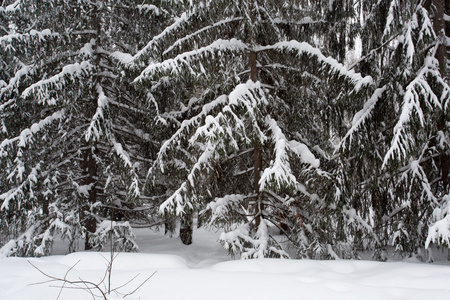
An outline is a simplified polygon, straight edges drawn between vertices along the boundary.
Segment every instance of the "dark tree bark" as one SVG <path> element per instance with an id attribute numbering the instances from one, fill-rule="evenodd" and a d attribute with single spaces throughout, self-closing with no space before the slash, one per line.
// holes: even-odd
<path id="1" fill-rule="evenodd" d="M 263 205 L 261 200 L 260 193 L 259 182 L 261 177 L 262 165 L 262 151 L 258 141 L 254 141 L 254 190 L 257 196 L 256 203 L 256 213 L 255 224 L 258 228 L 261 222 L 261 213 L 263 209 Z M 258 75 L 257 62 L 257 53 L 252 51 L 250 54 L 250 76 L 252 81 L 256 83 Z"/>
<path id="2" fill-rule="evenodd" d="M 255 141 L 254 148 L 254 189 L 257 196 L 256 207 L 255 215 L 256 214 L 255 220 L 255 224 L 257 227 L 260 225 L 262 216 L 262 212 L 264 209 L 260 193 L 260 189 L 259 182 L 261 177 L 262 165 L 262 153 L 260 145 L 256 142 Z"/>
<path id="3" fill-rule="evenodd" d="M 192 212 L 183 216 L 181 220 L 180 231 L 180 238 L 183 244 L 188 245 L 192 244 L 193 236 L 193 214 Z"/>
<path id="4" fill-rule="evenodd" d="M 264 209 L 260 193 L 260 189 L 259 182 L 261 178 L 262 166 L 262 150 L 259 141 L 255 141 L 253 147 L 254 145 L 254 189 L 256 196 L 255 224 L 257 228 L 261 224 L 262 212 Z M 257 52 L 251 51 L 249 55 L 250 74 L 250 78 L 253 82 L 257 82 L 258 80 Z M 252 25 L 255 23 L 254 4 L 252 0 L 250 0 L 249 3 Z M 256 39 L 254 29 L 250 28 L 250 37 L 252 46 L 256 45 Z"/>
<path id="5" fill-rule="evenodd" d="M 90 207 L 91 205 L 97 202 L 96 178 L 98 178 L 97 173 L 97 166 L 94 155 L 95 146 L 96 142 L 94 141 L 94 145 L 87 143 L 86 144 L 85 150 L 83 150 L 83 162 L 82 167 L 85 174 L 84 185 L 90 185 L 89 193 L 86 207 L 84 209 L 84 216 L 82 225 L 84 226 L 86 231 L 85 250 L 93 249 L 90 243 L 90 234 L 96 232 L 96 218 L 91 214 Z M 98 5 L 102 5 L 98 3 L 93 5 L 92 12 L 92 21 L 93 27 L 96 32 L 95 42 L 93 45 L 95 56 L 95 64 L 99 74 L 101 71 L 100 65 L 101 63 L 101 54 L 96 51 L 101 48 L 100 47 L 101 26 L 98 11 L 99 9 Z M 93 79 L 92 92 L 92 110 L 95 114 L 95 109 L 98 97 L 97 85 L 100 83 L 100 78 L 97 76 Z M 87 110 L 91 113 L 91 107 Z"/>
<path id="6" fill-rule="evenodd" d="M 169 236 L 172 237 L 172 235 L 176 228 L 176 223 L 175 218 L 169 217 L 171 216 L 166 216 L 164 220 L 164 234 Z"/>
<path id="7" fill-rule="evenodd" d="M 83 171 L 85 177 L 83 181 L 83 185 L 90 185 L 89 193 L 86 206 L 82 207 L 82 224 L 86 231 L 85 250 L 90 250 L 92 247 L 89 241 L 90 237 L 90 234 L 96 232 L 96 219 L 91 215 L 89 206 L 97 202 L 97 193 L 96 186 L 97 168 L 95 158 L 93 153 L 93 147 L 87 146 L 83 151 L 83 161 L 82 165 Z"/>
<path id="8" fill-rule="evenodd" d="M 433 28 L 437 36 L 439 45 L 435 56 L 439 63 L 439 69 L 441 74 L 444 79 L 447 74 L 447 56 L 446 33 L 446 22 L 444 18 L 444 14 L 450 5 L 444 0 L 433 0 L 433 5 L 435 9 L 435 16 L 433 22 Z M 441 175 L 443 190 L 444 194 L 449 193 L 449 183 L 450 161 L 450 157 L 444 152 L 441 157 L 440 163 Z M 446 128 L 447 116 L 444 112 L 441 117 L 437 124 L 438 130 L 445 132 Z"/>
<path id="9" fill-rule="evenodd" d="M 445 4 L 444 6 L 445 0 L 433 0 L 433 4 L 435 9 L 435 14 L 433 22 L 433 28 L 436 34 L 440 44 L 436 53 L 436 58 L 439 62 L 439 66 L 441 74 L 445 77 L 446 61 L 446 57 L 445 22 L 444 18 Z"/>

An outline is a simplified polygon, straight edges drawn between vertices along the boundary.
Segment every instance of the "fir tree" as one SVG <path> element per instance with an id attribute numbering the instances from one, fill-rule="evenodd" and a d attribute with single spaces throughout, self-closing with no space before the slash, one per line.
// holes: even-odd
<path id="1" fill-rule="evenodd" d="M 360 223 L 367 228 L 371 236 L 369 243 L 377 249 L 377 258 L 386 258 L 384 253 L 391 244 L 402 255 L 422 255 L 420 249 L 431 241 L 448 241 L 448 224 L 443 226 L 448 214 L 448 170 L 449 140 L 448 123 L 449 87 L 444 55 L 441 55 L 445 38 L 443 22 L 443 1 L 394 1 L 367 1 L 364 15 L 369 17 L 363 23 L 363 57 L 356 65 L 375 78 L 376 88 L 360 110 L 354 115 L 351 127 L 341 143 L 341 149 L 347 152 L 343 165 L 347 185 L 343 185 L 346 197 L 353 198 L 362 217 Z M 351 169 L 357 169 L 356 174 L 349 174 Z M 384 29 L 375 32 L 375 27 Z"/>
<path id="2" fill-rule="evenodd" d="M 142 47 L 141 39 L 151 36 L 158 27 L 154 25 L 164 17 L 161 12 L 150 9 L 140 1 L 35 1 L 19 0 L 1 7 L 0 15 L 13 25 L 1 38 L 1 63 L 6 66 L 2 71 L 0 112 L 2 125 L 0 150 L 1 164 L 0 178 L 1 186 L 1 220 L 7 231 L 2 239 L 12 239 L 1 250 L 8 255 L 29 256 L 50 254 L 53 239 L 57 234 L 68 239 L 71 252 L 82 234 L 86 238 L 85 249 L 103 247 L 102 229 L 110 227 L 96 225 L 105 220 L 130 218 L 130 214 L 141 202 L 140 188 L 149 160 L 149 153 L 153 147 L 150 135 L 151 116 L 148 104 L 137 100 L 145 97 L 133 89 L 124 70 L 120 68 L 118 50 L 132 53 Z M 115 223 L 117 227 L 116 233 L 123 234 L 120 246 L 136 249 L 130 229 L 119 223 Z"/>
<path id="3" fill-rule="evenodd" d="M 336 60 L 322 53 L 332 54 L 339 58 L 344 58 L 345 44 L 349 43 L 347 22 L 354 18 L 352 1 L 316 1 L 313 6 L 309 1 L 224 1 L 202 1 L 178 2 L 179 18 L 132 58 L 129 64 L 131 68 L 147 65 L 134 82 L 144 88 L 161 84 L 180 85 L 184 93 L 158 114 L 168 127 L 176 125 L 176 131 L 163 144 L 149 173 L 149 191 L 164 184 L 167 189 L 167 199 L 160 207 L 161 214 L 179 216 L 187 225 L 183 233 L 190 232 L 192 215 L 197 211 L 204 224 L 224 228 L 219 241 L 233 254 L 241 253 L 244 258 L 263 257 L 288 257 L 279 232 L 300 249 L 298 256 L 327 257 L 350 255 L 347 237 L 336 234 L 340 225 L 345 225 L 341 210 L 323 188 L 329 186 L 330 176 L 325 170 L 331 162 L 333 132 L 342 131 L 341 121 L 333 106 L 343 105 L 361 92 L 363 87 L 372 84 L 371 80 L 347 69 Z M 189 243 L 190 237 L 188 233 L 184 242 Z"/>

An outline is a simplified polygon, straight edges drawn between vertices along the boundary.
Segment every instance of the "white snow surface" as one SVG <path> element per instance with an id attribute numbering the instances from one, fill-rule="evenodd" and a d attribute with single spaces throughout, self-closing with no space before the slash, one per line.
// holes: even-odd
<path id="1" fill-rule="evenodd" d="M 140 275 L 134 280 L 120 289 L 124 293 L 130 292 L 156 271 L 156 272 L 136 293 L 125 298 L 134 300 L 141 299 L 184 299 L 203 300 L 218 299 L 256 299 L 260 300 L 271 299 L 358 300 L 421 299 L 450 299 L 450 265 L 420 263 L 416 261 L 395 261 L 383 262 L 347 260 L 323 261 L 274 259 L 234 260 L 226 255 L 220 244 L 216 243 L 218 232 L 206 232 L 200 229 L 194 231 L 194 244 L 187 246 L 183 245 L 177 237 L 171 238 L 164 236 L 162 232 L 154 232 L 147 229 L 134 230 L 137 237 L 136 241 L 140 248 L 141 253 L 121 253 L 114 259 L 111 283 L 113 288 L 124 284 L 135 276 Z M 99 283 L 104 274 L 109 253 L 87 252 L 79 252 L 67 255 L 57 255 L 39 258 L 0 258 L 0 299 L 22 300 L 27 299 L 57 299 L 60 290 L 58 282 L 45 282 L 47 278 L 31 266 L 30 262 L 47 274 L 58 277 L 63 277 L 70 267 L 74 266 L 67 276 L 69 280 L 83 279 Z M 92 299 L 91 295 L 84 290 L 66 288 L 62 290 L 59 300 L 72 300 Z M 54 254 L 63 254 L 65 250 L 61 243 L 56 243 Z M 119 295 L 111 294 L 107 299 L 122 299 Z"/>

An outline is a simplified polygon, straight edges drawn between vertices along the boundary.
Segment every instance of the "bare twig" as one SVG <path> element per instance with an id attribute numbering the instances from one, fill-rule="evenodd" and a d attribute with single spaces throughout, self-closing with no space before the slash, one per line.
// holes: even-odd
<path id="1" fill-rule="evenodd" d="M 156 271 L 154 271 L 150 276 L 131 292 L 130 292 L 122 297 L 124 298 L 128 296 L 133 294 L 139 289 L 150 279 L 158 272 Z"/>
<path id="2" fill-rule="evenodd" d="M 113 292 L 121 296 L 124 298 L 135 293 L 139 289 L 156 274 L 156 271 L 154 272 L 135 288 L 135 289 L 128 293 L 120 292 L 120 290 L 135 280 L 140 274 L 138 274 L 125 283 L 115 288 L 112 288 L 112 273 L 113 263 L 119 254 L 114 252 L 114 246 L 112 224 L 111 220 L 111 229 L 110 236 L 111 242 L 110 246 L 111 248 L 109 261 L 105 256 L 101 255 L 107 261 L 106 269 L 99 283 L 85 280 L 80 277 L 76 280 L 69 280 L 68 275 L 80 261 L 80 259 L 66 271 L 63 277 L 57 277 L 49 274 L 40 269 L 30 261 L 27 262 L 36 270 L 49 279 L 49 280 L 31 284 L 34 285 L 55 282 L 60 282 L 63 284 L 56 286 L 49 286 L 52 287 L 56 287 L 60 289 L 56 300 L 60 299 L 63 289 L 70 289 L 83 290 L 89 293 L 93 299 L 101 298 L 107 300 L 107 295 L 109 295 Z"/>
<path id="3" fill-rule="evenodd" d="M 62 290 L 66 288 L 73 288 L 71 287 L 66 287 L 66 283 L 75 287 L 75 288 L 84 290 L 90 293 L 94 300 L 96 296 L 92 290 L 98 290 L 103 298 L 105 300 L 107 300 L 105 292 L 100 288 L 99 284 L 89 281 L 84 280 L 80 278 L 76 281 L 68 280 L 67 277 L 69 273 L 79 262 L 79 261 L 69 268 L 66 272 L 63 278 L 56 277 L 48 274 L 43 271 L 36 266 L 32 262 L 28 261 L 30 265 L 42 274 L 52 280 L 46 282 L 52 282 L 50 281 L 62 282 L 63 284 L 59 287 L 60 289 L 57 299 L 59 299 L 62 293 Z M 86 287 L 79 287 L 80 284 L 84 285 Z M 46 283 L 45 282 L 37 283 L 38 284 Z"/>

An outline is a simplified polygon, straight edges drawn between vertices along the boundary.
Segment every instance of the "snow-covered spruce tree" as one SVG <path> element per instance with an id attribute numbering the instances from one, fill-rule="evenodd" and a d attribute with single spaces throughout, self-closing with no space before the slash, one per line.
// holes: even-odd
<path id="1" fill-rule="evenodd" d="M 153 148 L 150 136 L 148 106 L 139 99 L 144 97 L 131 87 L 126 72 L 120 69 L 116 53 L 120 50 L 132 53 L 141 48 L 140 39 L 151 36 L 153 26 L 160 14 L 138 1 L 62 1 L 50 0 L 38 1 L 18 0 L 11 4 L 2 6 L 0 13 L 12 25 L 1 39 L 1 63 L 7 66 L 2 72 L 0 98 L 1 131 L 0 158 L 0 195 L 2 227 L 8 228 L 1 242 L 9 241 L 1 250 L 3 255 L 29 256 L 50 254 L 55 234 L 68 239 L 71 252 L 82 235 L 86 238 L 85 249 L 102 247 L 103 233 L 100 229 L 109 227 L 96 225 L 114 216 L 116 220 L 127 219 L 140 202 L 140 186 L 148 168 L 147 152 Z M 132 232 L 119 223 L 115 223 L 119 228 L 113 232 L 124 235 L 115 241 L 129 250 L 135 249 Z"/>
<path id="2" fill-rule="evenodd" d="M 356 64 L 361 70 L 375 77 L 376 89 L 353 119 L 352 126 L 342 141 L 341 150 L 346 154 L 342 161 L 346 181 L 342 186 L 343 194 L 352 199 L 361 224 L 370 230 L 371 237 L 368 244 L 376 249 L 376 258 L 384 260 L 388 246 L 395 246 L 395 251 L 403 255 L 416 255 L 424 258 L 423 247 L 431 241 L 448 243 L 449 187 L 449 104 L 450 98 L 445 54 L 441 54 L 446 42 L 444 24 L 443 1 L 367 1 L 369 11 L 363 14 L 367 16 L 363 29 L 363 58 Z M 373 28 L 383 28 L 376 32 Z"/>
<path id="3" fill-rule="evenodd" d="M 168 129 L 176 125 L 176 131 L 164 142 L 148 175 L 149 191 L 164 183 L 167 188 L 167 200 L 160 206 L 161 214 L 178 216 L 189 220 L 194 212 L 198 211 L 204 224 L 225 229 L 219 239 L 226 249 L 245 258 L 268 257 L 287 257 L 287 243 L 297 246 L 301 257 L 331 257 L 337 254 L 344 256 L 353 250 L 343 247 L 349 241 L 339 228 L 346 225 L 333 197 L 325 197 L 330 175 L 319 166 L 329 164 L 333 149 L 330 136 L 342 122 L 334 107 L 343 104 L 360 93 L 363 86 L 371 85 L 371 79 L 362 77 L 321 52 L 343 56 L 336 40 L 340 39 L 343 46 L 346 42 L 352 8 L 351 1 L 315 1 L 313 6 L 309 1 L 221 1 L 178 1 L 179 18 L 159 35 L 154 37 L 130 62 L 131 66 L 147 65 L 135 82 L 143 88 L 159 84 L 178 85 L 182 93 L 173 98 L 181 102 L 172 102 L 159 112 L 159 117 L 167 122 Z M 189 222 L 182 222 L 183 239 L 185 243 L 190 243 Z M 334 31 L 333 39 L 327 35 Z M 279 236 L 280 231 L 286 239 Z"/>

